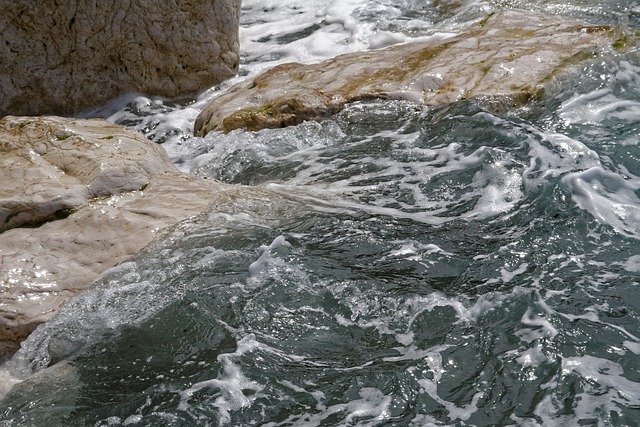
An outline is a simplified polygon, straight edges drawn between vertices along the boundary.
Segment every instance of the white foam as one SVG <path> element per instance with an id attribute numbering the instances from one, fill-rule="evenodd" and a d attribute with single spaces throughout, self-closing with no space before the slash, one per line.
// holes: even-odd
<path id="1" fill-rule="evenodd" d="M 389 256 L 393 257 L 397 257 L 409 255 L 413 255 L 417 253 L 417 249 L 415 243 L 416 242 L 411 242 L 407 243 L 402 243 L 400 248 L 394 250 L 389 253 Z"/>
<path id="2" fill-rule="evenodd" d="M 395 334 L 395 339 L 401 344 L 405 346 L 409 346 L 410 344 L 414 342 L 415 336 L 413 332 L 408 332 L 410 333 L 406 333 L 400 334 L 402 333 Z"/>
<path id="3" fill-rule="evenodd" d="M 402 257 L 413 260 L 418 260 L 422 258 L 421 255 L 430 255 L 439 254 L 447 256 L 453 256 L 455 255 L 443 249 L 439 246 L 433 243 L 425 244 L 415 241 L 408 240 L 397 243 L 401 246 L 399 248 L 391 251 L 389 253 L 385 258 L 390 257 Z"/>
<path id="4" fill-rule="evenodd" d="M 585 391 L 577 396 L 575 400 L 577 408 L 574 409 L 582 418 L 599 418 L 601 411 L 605 410 L 605 414 L 611 411 L 619 411 L 619 406 L 630 407 L 638 407 L 640 403 L 640 383 L 627 379 L 621 366 L 613 361 L 586 355 L 588 356 L 564 358 L 562 362 L 562 377 L 577 374 L 583 378 L 582 385 Z"/>
<path id="5" fill-rule="evenodd" d="M 615 330 L 617 330 L 628 337 L 636 342 L 640 342 L 640 338 L 629 332 L 623 327 L 615 324 L 602 321 L 599 317 L 597 312 L 598 308 L 593 306 L 591 307 L 587 307 L 582 315 L 576 315 L 561 313 L 557 313 L 571 321 L 580 320 L 587 320 L 591 322 L 601 324 Z"/>
<path id="6" fill-rule="evenodd" d="M 520 275 L 526 272 L 529 265 L 528 263 L 521 263 L 517 268 L 511 271 L 504 268 L 501 269 L 501 274 L 503 283 L 507 283 L 511 281 L 515 277 Z"/>
<path id="7" fill-rule="evenodd" d="M 122 425 L 122 420 L 120 417 L 116 416 L 109 416 L 111 417 L 107 417 L 104 421 L 105 421 L 107 426 L 117 426 Z"/>
<path id="8" fill-rule="evenodd" d="M 378 31 L 370 37 L 369 42 L 369 49 L 378 49 L 405 42 L 407 37 L 401 34 L 386 31 Z"/>
<path id="9" fill-rule="evenodd" d="M 614 118 L 623 121 L 630 122 L 634 122 L 640 119 L 640 102 L 633 100 L 619 99 L 613 92 L 613 88 L 607 87 L 584 94 L 577 94 L 567 101 L 563 103 L 559 110 L 559 114 L 566 124 L 598 124 L 607 119 Z"/>
<path id="10" fill-rule="evenodd" d="M 618 174 L 607 170 L 602 167 L 593 167 L 584 171 L 570 173 L 563 177 L 562 183 L 571 193 L 573 199 L 578 206 L 592 214 L 597 220 L 612 227 L 617 232 L 626 236 L 640 239 L 640 200 L 636 193 L 640 186 L 640 179 L 625 179 Z"/>
<path id="11" fill-rule="evenodd" d="M 313 427 L 325 425 L 324 421 L 331 417 L 333 423 L 337 415 L 342 421 L 340 425 L 350 425 L 373 426 L 378 425 L 386 420 L 390 418 L 390 408 L 392 401 L 392 397 L 384 394 L 380 390 L 370 387 L 364 387 L 358 391 L 360 399 L 354 399 L 348 402 L 336 404 L 329 406 L 320 403 L 316 408 L 318 413 L 304 415 L 298 423 L 293 424 L 276 424 L 279 425 L 303 425 L 306 427 Z"/>
<path id="12" fill-rule="evenodd" d="M 624 269 L 630 272 L 640 272 L 640 255 L 634 255 L 630 257 L 622 264 Z"/>
<path id="13" fill-rule="evenodd" d="M 536 314 L 529 307 L 521 318 L 521 322 L 525 325 L 539 327 L 536 329 L 526 328 L 516 331 L 516 335 L 526 342 L 530 342 L 546 337 L 554 338 L 558 334 L 558 330 L 553 326 L 549 320 Z"/>
<path id="14" fill-rule="evenodd" d="M 305 63 L 318 62 L 342 53 L 366 49 L 366 41 L 371 30 L 371 25 L 362 22 L 354 15 L 354 11 L 366 3 L 362 0 L 334 1 L 326 0 L 296 1 L 248 0 L 243 2 L 243 10 L 250 22 L 240 27 L 240 43 L 243 56 L 248 59 L 240 66 L 251 75 L 284 62 L 298 62 Z M 284 38 L 288 38 L 286 43 L 281 42 Z"/>
<path id="15" fill-rule="evenodd" d="M 530 165 L 523 173 L 525 189 L 530 192 L 547 185 L 548 180 L 560 177 L 562 186 L 571 193 L 571 197 L 578 206 L 591 214 L 599 221 L 610 226 L 617 232 L 629 237 L 640 239 L 640 199 L 636 194 L 640 187 L 640 178 L 635 176 L 625 169 L 621 171 L 613 171 L 604 166 L 598 154 L 579 141 L 564 135 L 548 131 L 541 131 L 529 125 L 523 125 L 527 132 L 537 137 L 528 139 L 530 160 Z"/>
<path id="16" fill-rule="evenodd" d="M 9 370 L 5 364 L 0 367 L 0 402 L 8 394 L 15 384 L 17 384 L 22 381 L 22 379 L 15 377 Z"/>
<path id="17" fill-rule="evenodd" d="M 219 355 L 217 359 L 222 365 L 222 370 L 216 379 L 207 380 L 195 383 L 187 389 L 179 392 L 180 400 L 179 409 L 187 412 L 191 410 L 189 402 L 194 395 L 204 389 L 208 389 L 207 393 L 214 392 L 215 398 L 211 405 L 217 408 L 220 419 L 220 424 L 228 424 L 231 420 L 231 413 L 250 406 L 257 397 L 264 386 L 245 377 L 240 366 L 236 364 L 234 360 L 261 347 L 252 334 L 238 341 L 236 352 Z M 244 392 L 249 390 L 254 392 L 248 396 Z"/>
<path id="18" fill-rule="evenodd" d="M 469 404 L 463 406 L 459 406 L 440 397 L 437 390 L 438 384 L 442 377 L 445 371 L 442 360 L 441 351 L 445 348 L 434 348 L 425 359 L 428 365 L 430 370 L 433 374 L 433 379 L 424 378 L 417 380 L 421 387 L 420 392 L 428 394 L 431 398 L 445 407 L 451 420 L 458 420 L 465 421 L 469 419 L 478 409 L 477 405 L 479 401 L 485 394 L 481 391 L 476 392 Z"/>
<path id="19" fill-rule="evenodd" d="M 559 133 L 548 131 L 542 131 L 532 126 L 523 125 L 524 130 L 534 136 L 528 138 L 530 165 L 523 172 L 524 184 L 527 191 L 534 192 L 539 188 L 547 185 L 549 181 L 570 172 L 601 166 L 601 162 L 597 153 L 589 148 L 582 142 Z"/>
<path id="20" fill-rule="evenodd" d="M 516 360 L 522 367 L 537 367 L 544 363 L 548 363 L 552 361 L 543 351 L 543 347 L 541 343 L 537 342 L 535 346 L 526 350 L 522 351 Z"/>
<path id="21" fill-rule="evenodd" d="M 122 424 L 124 426 L 137 424 L 143 421 L 143 416 L 139 415 L 132 415 L 128 417 L 127 417 Z"/>
<path id="22" fill-rule="evenodd" d="M 291 245 L 285 240 L 284 236 L 277 236 L 274 240 L 270 245 L 266 247 L 262 247 L 263 252 L 257 260 L 250 264 L 249 269 L 249 276 L 248 281 L 255 282 L 256 280 L 265 270 L 269 264 L 273 259 L 272 255 L 272 251 L 280 247 L 288 247 Z"/>
<path id="23" fill-rule="evenodd" d="M 474 322 L 482 316 L 490 312 L 503 305 L 503 304 L 524 291 L 520 289 L 514 289 L 511 295 L 499 292 L 491 292 L 481 295 L 468 307 L 460 301 L 451 304 L 456 311 L 460 322 Z"/>
<path id="24" fill-rule="evenodd" d="M 355 37 L 359 31 L 360 25 L 353 16 L 353 11 L 363 3 L 359 0 L 342 0 L 338 1 L 334 1 L 324 9 L 324 22 L 330 25 L 333 24 L 337 24 L 341 26 L 343 30 L 349 34 L 348 43 L 352 43 L 356 42 Z"/>
<path id="25" fill-rule="evenodd" d="M 417 414 L 410 422 L 408 426 L 411 427 L 434 427 L 443 425 L 440 420 L 430 415 L 426 414 Z"/>
<path id="26" fill-rule="evenodd" d="M 332 425 L 338 417 L 341 421 L 340 425 L 351 425 L 374 426 L 390 418 L 390 409 L 393 397 L 384 394 L 380 390 L 370 387 L 363 387 L 358 392 L 360 399 L 354 399 L 348 402 L 326 406 L 326 396 L 321 392 L 313 392 L 309 393 L 316 401 L 315 414 L 291 415 L 283 421 L 260 424 L 265 427 L 292 426 L 317 427 L 325 425 L 325 420 L 331 418 Z M 308 393 L 306 389 L 294 386 L 295 391 Z"/>
<path id="27" fill-rule="evenodd" d="M 541 421 L 541 425 L 580 425 L 597 420 L 604 425 L 611 425 L 615 419 L 611 416 L 620 412 L 622 408 L 636 408 L 640 400 L 640 383 L 627 379 L 621 366 L 613 361 L 588 355 L 562 358 L 561 372 L 539 388 L 549 391 L 537 405 L 534 412 L 537 418 Z M 570 388 L 576 391 L 575 395 L 562 390 L 564 384 L 575 384 Z M 538 425 L 532 420 L 519 425 Z M 577 376 L 580 385 L 574 383 Z M 560 409 L 566 409 L 570 406 L 571 411 L 565 411 Z M 512 415 L 513 420 L 521 420 Z M 570 400 L 564 399 L 570 395 Z"/>

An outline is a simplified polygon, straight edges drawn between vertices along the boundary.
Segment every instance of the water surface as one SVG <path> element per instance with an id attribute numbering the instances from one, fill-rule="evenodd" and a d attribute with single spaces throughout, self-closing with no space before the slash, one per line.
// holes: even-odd
<path id="1" fill-rule="evenodd" d="M 131 426 L 239 425 L 286 426 L 638 425 L 640 417 L 640 154 L 640 63 L 637 49 L 623 54 L 612 49 L 583 64 L 561 83 L 556 95 L 503 116 L 491 114 L 469 100 L 429 110 L 404 102 L 356 103 L 324 123 L 309 122 L 286 129 L 191 136 L 192 121 L 208 99 L 227 89 L 231 82 L 212 89 L 193 102 L 172 102 L 141 97 L 103 109 L 112 121 L 132 126 L 163 145 L 181 170 L 238 185 L 238 198 L 177 226 L 131 260 L 107 272 L 92 289 L 71 300 L 56 317 L 35 332 L 7 367 L 12 377 L 24 378 L 0 404 L 0 425 Z M 243 1 L 243 64 L 236 82 L 284 61 L 314 62 L 337 54 L 437 34 L 447 34 L 499 7 L 516 7 L 581 18 L 594 23 L 636 25 L 640 9 L 622 1 L 493 1 L 436 2 L 351 0 L 340 1 Z"/>

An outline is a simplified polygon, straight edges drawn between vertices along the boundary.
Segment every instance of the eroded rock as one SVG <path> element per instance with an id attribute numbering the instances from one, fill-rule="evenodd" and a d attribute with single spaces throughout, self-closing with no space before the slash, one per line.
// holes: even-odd
<path id="1" fill-rule="evenodd" d="M 40 118 L 8 116 L 0 122 L 0 167 L 3 172 L 0 176 L 0 232 L 11 228 L 36 225 L 66 216 L 92 199 L 140 189 L 148 185 L 150 176 L 176 171 L 162 148 L 138 134 L 101 120 L 70 120 L 57 117 Z"/>
<path id="2" fill-rule="evenodd" d="M 170 2 L 155 0 L 102 1 L 46 0 L 36 3 L 26 0 L 0 0 L 0 115 L 71 114 L 100 105 L 124 93 L 135 92 L 168 97 L 184 96 L 211 86 L 235 74 L 239 60 L 238 31 L 240 0 L 216 0 L 210 1 L 182 0 Z"/>
<path id="3" fill-rule="evenodd" d="M 163 149 L 136 133 L 101 120 L 82 120 L 53 117 L 8 117 L 0 121 L 0 220 L 4 231 L 0 235 L 0 356 L 16 350 L 20 342 L 39 324 L 45 321 L 71 296 L 90 285 L 100 273 L 138 252 L 163 229 L 202 212 L 214 199 L 221 184 L 180 173 L 170 162 Z"/>
<path id="4" fill-rule="evenodd" d="M 479 98 L 489 108 L 501 110 L 521 105 L 542 94 L 547 83 L 570 64 L 591 56 L 604 46 L 611 46 L 615 36 L 612 28 L 592 25 L 572 19 L 545 15 L 529 11 L 506 10 L 491 15 L 455 37 L 397 45 L 381 50 L 346 54 L 318 64 L 305 65 L 294 63 L 280 65 L 248 82 L 240 83 L 210 103 L 197 118 L 194 131 L 196 135 L 202 136 L 213 130 L 227 132 L 237 128 L 252 130 L 281 127 L 312 119 L 320 119 L 338 112 L 349 102 L 368 99 L 406 99 L 428 105 L 448 104 L 462 99 Z"/>

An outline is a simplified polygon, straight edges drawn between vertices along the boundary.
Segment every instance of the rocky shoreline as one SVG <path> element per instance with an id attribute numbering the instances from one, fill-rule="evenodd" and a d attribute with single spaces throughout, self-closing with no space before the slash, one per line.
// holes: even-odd
<path id="1" fill-rule="evenodd" d="M 618 37 L 613 28 L 592 25 L 576 20 L 527 11 L 505 10 L 490 15 L 454 37 L 395 45 L 384 49 L 347 54 L 316 64 L 289 63 L 278 66 L 249 81 L 236 85 L 205 107 L 196 120 L 194 134 L 203 136 L 212 131 L 228 132 L 235 129 L 257 130 L 265 128 L 276 128 L 324 118 L 339 112 L 350 102 L 373 99 L 403 99 L 429 106 L 444 105 L 465 99 L 478 101 L 486 110 L 502 113 L 524 105 L 530 101 L 542 97 L 555 77 L 573 65 L 615 45 Z"/>
<path id="2" fill-rule="evenodd" d="M 84 120 L 55 117 L 8 117 L 0 120 L 0 162 L 4 171 L 0 179 L 0 221 L 2 228 L 0 251 L 0 356 L 13 352 L 37 325 L 47 320 L 70 297 L 89 286 L 105 270 L 135 254 L 165 228 L 200 213 L 211 203 L 218 191 L 219 183 L 180 173 L 171 163 L 163 149 L 137 133 L 99 119 Z"/>
<path id="3" fill-rule="evenodd" d="M 178 172 L 161 147 L 135 132 L 102 120 L 36 116 L 8 116 L 0 121 L 0 185 L 0 360 L 14 352 L 37 325 L 48 320 L 65 301 L 92 284 L 101 273 L 137 253 L 166 228 L 207 210 L 229 186 Z M 423 105 L 442 105 L 472 98 L 489 110 L 509 111 L 545 95 L 557 75 L 605 50 L 624 47 L 614 29 L 532 12 L 507 11 L 493 14 L 455 37 L 403 44 L 379 50 L 344 55 L 316 65 L 284 64 L 233 88 L 210 102 L 195 122 L 195 134 L 204 135 L 213 131 L 250 130 L 285 126 L 328 117 L 350 102 L 369 99 L 407 99 Z M 7 69 L 1 68 L 0 79 L 4 92 L 0 112 L 41 114 L 29 107 L 35 96 L 30 89 L 8 99 Z M 67 94 L 38 95 L 38 99 L 52 99 L 52 110 Z M 106 98 L 91 98 L 98 103 L 115 96 L 117 92 L 105 92 Z M 625 36 L 623 45 L 635 43 L 633 38 Z M 233 1 L 224 6 L 234 8 L 240 3 Z M 25 106 L 16 106 L 21 98 Z"/>

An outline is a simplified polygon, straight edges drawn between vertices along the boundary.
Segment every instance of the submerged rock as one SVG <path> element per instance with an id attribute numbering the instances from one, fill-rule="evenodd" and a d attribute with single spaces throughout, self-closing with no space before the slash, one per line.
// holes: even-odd
<path id="1" fill-rule="evenodd" d="M 455 37 L 397 45 L 381 50 L 346 54 L 318 64 L 307 65 L 292 63 L 280 65 L 248 82 L 240 83 L 210 103 L 197 118 L 194 133 L 202 136 L 213 130 L 227 132 L 237 128 L 252 130 L 281 127 L 312 119 L 320 119 L 338 112 L 349 102 L 370 99 L 406 99 L 428 105 L 439 105 L 472 98 L 479 99 L 488 109 L 501 110 L 521 105 L 542 94 L 547 83 L 570 64 L 589 57 L 602 46 L 612 46 L 615 32 L 609 27 L 595 26 L 576 20 L 531 12 L 508 10 L 493 14 Z"/>
<path id="2" fill-rule="evenodd" d="M 3 231 L 0 235 L 0 357 L 15 350 L 35 327 L 46 320 L 71 296 L 90 285 L 101 272 L 135 254 L 154 238 L 160 230 L 202 212 L 214 198 L 221 184 L 180 173 L 170 162 L 163 149 L 137 133 L 101 120 L 81 120 L 52 117 L 10 117 L 0 120 L 0 223 Z"/>
<path id="3" fill-rule="evenodd" d="M 37 3 L 25 0 L 0 0 L 0 115 L 71 114 L 100 105 L 124 93 L 141 92 L 152 95 L 176 97 L 199 91 L 234 75 L 239 61 L 238 30 L 241 0 L 187 1 L 170 2 L 155 0 L 137 0 L 124 2 L 106 1 L 90 2 L 45 0 Z"/>

